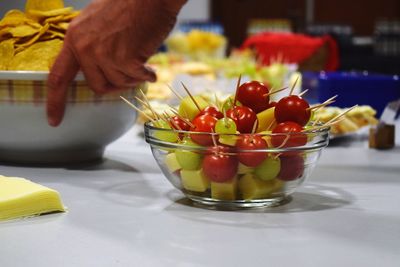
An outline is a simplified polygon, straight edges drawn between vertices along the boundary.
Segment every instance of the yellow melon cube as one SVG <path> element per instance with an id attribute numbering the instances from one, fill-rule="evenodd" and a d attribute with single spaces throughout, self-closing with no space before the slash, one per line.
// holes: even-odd
<path id="1" fill-rule="evenodd" d="M 172 173 L 180 169 L 181 169 L 181 167 L 178 161 L 175 153 L 168 153 L 170 154 L 166 155 L 165 160 L 164 159 L 165 164 L 170 172 Z"/>
<path id="2" fill-rule="evenodd" d="M 209 180 L 204 174 L 202 169 L 198 170 L 181 170 L 180 175 L 181 173 L 181 178 L 183 187 L 187 190 L 197 192 L 204 192 L 208 189 L 210 185 L 210 181 Z"/>
<path id="3" fill-rule="evenodd" d="M 254 199 L 267 198 L 270 194 L 278 189 L 281 183 L 276 179 L 267 181 L 262 180 L 257 178 L 252 174 L 245 174 L 239 181 L 239 190 L 243 198 L 243 199 L 248 200 Z"/>
<path id="4" fill-rule="evenodd" d="M 230 181 L 221 183 L 211 182 L 211 197 L 215 199 L 222 200 L 233 200 L 237 199 L 237 179 L 236 177 Z"/>
<path id="5" fill-rule="evenodd" d="M 264 130 L 269 130 L 268 127 L 274 124 L 276 124 L 274 115 L 275 107 L 271 107 L 257 114 L 258 122 L 259 122 L 257 130 L 257 132 L 266 131 Z"/>
<path id="6" fill-rule="evenodd" d="M 184 117 L 188 118 L 190 121 L 194 119 L 199 113 L 200 112 L 196 105 L 194 103 L 192 99 L 188 96 L 181 101 L 179 108 L 179 114 Z M 205 108 L 209 105 L 201 96 L 195 96 L 193 97 L 196 102 L 201 110 Z"/>
<path id="7" fill-rule="evenodd" d="M 247 166 L 239 162 L 238 169 L 238 174 L 244 174 L 253 173 L 255 168 Z"/>

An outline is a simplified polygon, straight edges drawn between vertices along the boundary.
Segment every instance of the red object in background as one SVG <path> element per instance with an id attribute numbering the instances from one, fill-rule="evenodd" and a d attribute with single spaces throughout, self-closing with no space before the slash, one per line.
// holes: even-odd
<path id="1" fill-rule="evenodd" d="M 328 49 L 328 56 L 324 70 L 327 71 L 335 71 L 339 65 L 339 58 L 337 45 L 334 39 L 328 35 L 320 37 L 312 37 L 301 34 L 283 33 L 261 33 L 249 37 L 242 46 L 242 49 L 250 48 L 254 48 L 258 54 L 262 63 L 268 66 L 271 62 L 271 59 L 275 58 L 279 55 L 282 55 L 285 62 L 292 63 L 300 63 L 309 58 L 319 49 L 326 44 Z"/>

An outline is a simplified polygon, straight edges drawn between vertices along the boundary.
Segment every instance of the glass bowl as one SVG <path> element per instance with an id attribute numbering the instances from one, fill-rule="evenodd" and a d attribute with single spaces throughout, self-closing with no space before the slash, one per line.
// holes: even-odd
<path id="1" fill-rule="evenodd" d="M 153 155 L 166 178 L 187 197 L 196 203 L 217 207 L 230 208 L 247 208 L 276 206 L 287 202 L 289 197 L 303 182 L 311 173 L 316 165 L 322 150 L 329 144 L 329 127 L 320 127 L 316 129 L 299 133 L 279 134 L 224 134 L 192 132 L 158 128 L 148 121 L 144 126 L 146 142 L 150 144 Z M 260 149 L 238 147 L 234 144 L 245 137 L 253 141 L 261 138 L 266 141 L 267 146 Z M 212 144 L 205 146 L 200 146 L 193 142 L 191 138 L 212 140 Z"/>

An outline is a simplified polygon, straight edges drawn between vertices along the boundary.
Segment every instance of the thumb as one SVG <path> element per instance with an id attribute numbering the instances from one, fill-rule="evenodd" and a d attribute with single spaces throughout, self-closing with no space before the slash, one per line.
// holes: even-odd
<path id="1" fill-rule="evenodd" d="M 48 124 L 54 127 L 58 126 L 61 122 L 64 116 L 65 109 L 68 90 L 69 85 L 74 79 L 76 75 L 79 70 L 79 64 L 76 59 L 72 51 L 65 44 L 56 60 L 49 74 L 47 84 L 48 89 L 47 100 L 47 114 Z"/>

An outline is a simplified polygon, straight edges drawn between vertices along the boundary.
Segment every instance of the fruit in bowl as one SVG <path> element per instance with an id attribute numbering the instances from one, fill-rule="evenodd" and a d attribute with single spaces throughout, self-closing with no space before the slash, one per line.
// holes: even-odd
<path id="1" fill-rule="evenodd" d="M 163 173 L 171 183 L 193 201 L 207 205 L 226 206 L 232 208 L 270 206 L 278 205 L 285 201 L 314 169 L 322 149 L 329 144 L 329 126 L 340 120 L 340 116 L 325 124 L 311 120 L 314 110 L 322 106 L 330 104 L 332 99 L 318 106 L 310 106 L 301 96 L 294 96 L 291 89 L 288 96 L 271 105 L 268 96 L 279 90 L 274 91 L 257 81 L 238 85 L 235 95 L 227 99 L 231 104 L 219 103 L 202 104 L 196 103 L 199 97 L 190 95 L 182 101 L 178 111 L 171 109 L 172 115 L 159 116 L 156 112 L 145 125 L 145 139 L 150 145 L 154 156 Z M 178 118 L 191 126 L 189 130 L 179 127 L 175 122 Z M 173 133 L 177 137 L 174 141 L 166 137 Z M 160 121 L 167 122 L 169 127 L 160 127 Z M 250 101 L 261 97 L 266 103 Z M 211 110 L 210 105 L 215 110 L 209 114 L 204 110 Z M 228 110 L 223 108 L 229 106 Z"/>

